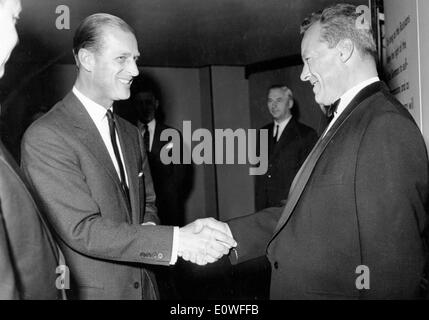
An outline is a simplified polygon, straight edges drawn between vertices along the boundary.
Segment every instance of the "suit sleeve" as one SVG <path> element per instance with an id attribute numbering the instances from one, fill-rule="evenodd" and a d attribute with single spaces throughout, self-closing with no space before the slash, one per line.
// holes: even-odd
<path id="1" fill-rule="evenodd" d="M 362 263 L 370 269 L 370 289 L 365 292 L 368 297 L 375 296 L 388 296 L 397 293 L 412 296 L 418 286 L 423 268 L 423 231 L 427 218 L 428 159 L 425 146 L 419 130 L 412 120 L 395 113 L 391 113 L 376 118 L 369 124 L 361 142 L 358 154 L 355 183 L 357 215 L 361 245 L 361 255 Z"/>
<path id="2" fill-rule="evenodd" d="M 237 242 L 237 246 L 230 255 L 230 260 L 233 265 L 266 255 L 266 248 L 274 233 L 275 228 L 284 208 L 282 207 L 276 207 L 274 208 L 269 208 L 247 216 L 240 217 L 227 221 L 233 237 Z"/>
<path id="3" fill-rule="evenodd" d="M 0 207 L 0 300 L 12 300 L 19 299 L 18 287 L 16 282 L 14 269 L 9 251 L 8 240 L 7 232 L 4 220 L 3 215 Z"/>
<path id="4" fill-rule="evenodd" d="M 173 228 L 163 226 L 147 226 L 133 225 L 103 216 L 100 208 L 93 198 L 81 166 L 78 155 L 57 130 L 39 125 L 30 127 L 25 134 L 22 144 L 22 167 L 28 179 L 32 184 L 58 236 L 67 246 L 84 255 L 107 260 L 168 265 L 171 258 L 171 251 L 173 236 Z"/>

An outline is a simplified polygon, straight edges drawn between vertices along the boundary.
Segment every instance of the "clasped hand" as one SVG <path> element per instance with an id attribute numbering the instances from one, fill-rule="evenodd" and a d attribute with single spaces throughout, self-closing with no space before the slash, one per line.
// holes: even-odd
<path id="1" fill-rule="evenodd" d="M 179 229 L 179 239 L 178 256 L 187 261 L 190 261 L 199 265 L 204 265 L 215 262 L 223 256 L 229 253 L 229 250 L 237 245 L 236 241 L 232 237 L 231 232 L 227 224 L 216 220 L 212 218 L 208 218 L 204 219 L 199 219 Z"/>

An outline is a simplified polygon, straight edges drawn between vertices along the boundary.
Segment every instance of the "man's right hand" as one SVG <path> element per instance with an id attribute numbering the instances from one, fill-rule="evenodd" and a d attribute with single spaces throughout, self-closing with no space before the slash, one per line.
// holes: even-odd
<path id="1" fill-rule="evenodd" d="M 208 263 L 212 263 L 218 260 L 224 255 L 228 254 L 230 249 L 237 245 L 236 241 L 232 238 L 231 233 L 227 224 L 216 220 L 212 218 L 207 218 L 205 219 L 199 219 L 179 229 L 179 239 L 178 256 L 182 257 L 185 261 L 190 261 L 199 265 L 204 265 Z"/>

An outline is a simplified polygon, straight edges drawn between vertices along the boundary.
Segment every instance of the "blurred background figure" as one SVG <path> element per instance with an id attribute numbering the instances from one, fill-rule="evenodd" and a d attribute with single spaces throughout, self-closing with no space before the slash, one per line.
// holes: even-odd
<path id="1" fill-rule="evenodd" d="M 133 80 L 131 88 L 131 99 L 121 104 L 117 104 L 116 109 L 119 114 L 137 126 L 141 135 L 148 156 L 156 197 L 156 205 L 161 224 L 183 226 L 185 222 L 185 206 L 192 187 L 193 175 L 192 165 L 176 164 L 164 164 L 161 160 L 161 149 L 166 148 L 171 156 L 174 148 L 180 148 L 181 160 L 183 156 L 182 137 L 180 131 L 164 124 L 164 115 L 161 106 L 161 94 L 158 85 L 146 77 L 139 76 Z M 178 299 L 180 295 L 177 283 L 180 276 L 177 266 L 170 266 L 169 268 L 153 267 L 157 277 L 161 299 Z M 161 133 L 167 129 L 174 130 L 180 138 L 180 145 L 174 145 L 171 138 L 167 141 L 161 141 Z"/>
<path id="2" fill-rule="evenodd" d="M 289 88 L 284 85 L 273 85 L 268 89 L 267 96 L 267 107 L 272 117 L 273 121 L 262 128 L 268 130 L 269 134 L 268 146 L 269 154 L 269 164 L 267 172 L 264 175 L 256 176 L 255 186 L 255 204 L 256 210 L 261 210 L 269 207 L 282 206 L 281 201 L 286 199 L 289 192 L 290 186 L 296 174 L 315 144 L 318 138 L 316 132 L 311 128 L 299 122 L 297 118 L 293 116 L 291 111 L 294 106 L 294 100 L 292 92 Z"/>
<path id="3" fill-rule="evenodd" d="M 0 141 L 0 300 L 8 299 L 58 299 L 65 296 L 63 292 L 59 291 L 56 287 L 57 276 L 56 271 L 60 258 L 60 252 L 30 192 L 31 191 L 17 164 Z M 0 0 L 0 39 L 1 43 L 0 50 L 0 79 L 4 75 L 5 65 L 18 41 L 18 37 L 15 26 L 21 11 L 21 4 L 19 0 Z"/>

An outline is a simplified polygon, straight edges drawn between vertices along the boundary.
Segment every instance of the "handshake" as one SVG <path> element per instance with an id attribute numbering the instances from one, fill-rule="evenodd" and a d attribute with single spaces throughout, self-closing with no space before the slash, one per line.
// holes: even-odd
<path id="1" fill-rule="evenodd" d="M 232 237 L 231 231 L 226 223 L 218 221 L 212 218 L 207 218 L 203 219 L 199 219 L 179 229 L 179 237 L 178 256 L 187 261 L 190 261 L 199 265 L 204 265 L 215 262 L 224 255 L 228 254 L 231 248 L 236 247 L 237 243 Z"/>

